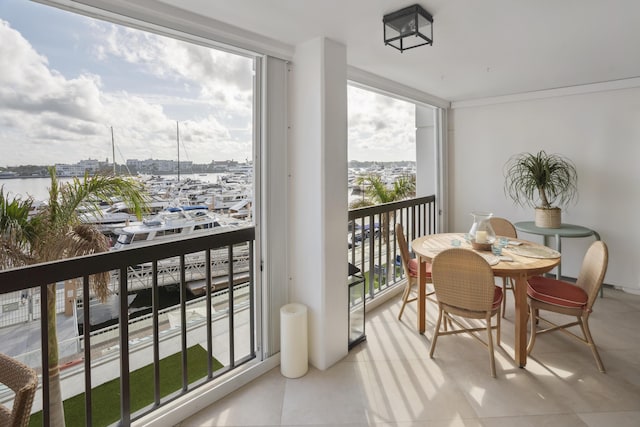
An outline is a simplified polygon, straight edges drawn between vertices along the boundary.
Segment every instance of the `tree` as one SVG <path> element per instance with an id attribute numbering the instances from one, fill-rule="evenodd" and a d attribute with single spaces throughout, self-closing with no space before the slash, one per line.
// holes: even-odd
<path id="1" fill-rule="evenodd" d="M 83 179 L 75 178 L 70 182 L 62 185 L 58 183 L 54 168 L 49 168 L 51 183 L 48 206 L 33 217 L 25 219 L 24 210 L 32 205 L 28 202 L 13 198 L 10 202 L 2 192 L 2 210 L 0 210 L 0 223 L 3 243 L 14 252 L 5 252 L 6 260 L 1 266 L 14 266 L 51 261 L 105 251 L 109 248 L 108 239 L 93 225 L 81 223 L 78 214 L 78 207 L 85 206 L 98 210 L 99 201 L 118 194 L 133 210 L 140 219 L 145 208 L 145 198 L 141 184 L 133 180 L 116 176 L 98 175 L 90 176 L 86 173 Z M 61 393 L 55 304 L 56 294 L 56 284 L 49 284 L 47 288 L 47 319 L 49 352 L 48 356 L 50 389 L 50 417 L 51 425 L 64 426 L 64 416 Z M 107 296 L 109 280 L 109 272 L 90 277 L 91 289 L 103 301 Z"/>
<path id="2" fill-rule="evenodd" d="M 17 197 L 9 198 L 9 195 L 4 193 L 4 187 L 0 187 L 0 249 L 0 269 L 6 269 L 27 264 L 29 264 L 32 260 L 29 253 L 30 247 L 29 243 L 33 240 L 37 228 L 36 222 L 29 217 L 34 201 L 30 198 L 24 200 Z"/>
<path id="3" fill-rule="evenodd" d="M 390 187 L 385 183 L 379 175 L 372 174 L 366 176 L 358 177 L 357 182 L 360 185 L 365 187 L 365 193 L 371 202 L 370 204 L 383 204 L 405 199 L 415 195 L 415 176 L 403 175 L 397 178 Z"/>
<path id="4" fill-rule="evenodd" d="M 415 195 L 415 176 L 411 175 L 403 175 L 397 178 L 390 187 L 385 183 L 379 175 L 372 174 L 366 176 L 358 177 L 356 182 L 360 185 L 365 187 L 365 191 L 368 201 L 360 200 L 352 204 L 351 208 L 370 206 L 371 205 L 389 203 L 409 198 Z M 383 235 L 386 240 L 388 225 L 395 213 L 390 212 L 388 221 L 386 215 L 382 215 L 382 225 Z"/>

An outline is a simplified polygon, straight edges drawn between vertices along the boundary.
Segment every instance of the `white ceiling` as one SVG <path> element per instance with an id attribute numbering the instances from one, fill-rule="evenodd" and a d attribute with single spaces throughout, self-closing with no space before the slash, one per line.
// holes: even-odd
<path id="1" fill-rule="evenodd" d="M 388 0 L 182 0 L 178 2 L 163 0 L 173 5 L 294 46 L 302 42 L 319 37 L 326 37 L 345 44 L 350 65 L 451 101 L 466 100 L 631 78 L 640 77 L 640 0 L 630 0 Z M 383 15 L 417 2 L 434 16 L 434 45 L 421 47 L 401 53 L 383 43 L 382 20 Z"/>

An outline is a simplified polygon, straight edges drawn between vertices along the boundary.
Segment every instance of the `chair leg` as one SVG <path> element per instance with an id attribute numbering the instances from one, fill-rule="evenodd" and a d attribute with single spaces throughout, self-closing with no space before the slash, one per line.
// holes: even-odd
<path id="1" fill-rule="evenodd" d="M 398 320 L 401 320 L 405 306 L 406 306 L 406 298 L 405 300 L 406 288 L 404 292 L 403 292 L 401 309 L 400 310 L 398 316 Z"/>
<path id="2" fill-rule="evenodd" d="M 443 310 L 440 306 L 439 308 L 439 312 L 434 332 L 433 338 L 431 343 L 430 352 L 429 354 L 431 359 L 433 356 L 439 332 L 442 319 L 443 315 Z"/>
<path id="3" fill-rule="evenodd" d="M 490 359 L 490 364 L 491 374 L 493 378 L 496 378 L 496 373 L 493 342 L 492 336 L 491 317 L 489 313 L 486 318 L 487 331 L 488 339 L 488 344 Z"/>
<path id="4" fill-rule="evenodd" d="M 499 347 L 501 344 L 501 317 L 500 313 L 498 313 L 497 318 L 496 338 L 496 342 Z"/>
<path id="5" fill-rule="evenodd" d="M 588 317 L 579 318 L 580 324 L 588 344 L 596 361 L 598 368 L 601 373 L 605 373 L 605 369 L 602 362 L 592 337 L 590 331 L 588 324 Z"/>
<path id="6" fill-rule="evenodd" d="M 503 277 L 503 283 L 502 288 L 503 292 L 502 311 L 502 315 L 503 319 L 505 317 L 506 307 L 506 292 L 508 287 L 507 284 L 508 277 Z"/>
<path id="7" fill-rule="evenodd" d="M 530 354 L 535 343 L 536 335 L 537 315 L 538 311 L 536 310 L 530 305 L 529 307 L 530 329 L 530 337 L 529 342 L 527 346 L 527 355 Z"/>
<path id="8" fill-rule="evenodd" d="M 407 305 L 410 295 L 411 291 L 411 287 L 410 283 L 407 283 L 404 290 L 401 298 L 402 302 L 402 305 L 400 311 L 398 315 L 398 320 L 401 320 L 406 304 Z"/>

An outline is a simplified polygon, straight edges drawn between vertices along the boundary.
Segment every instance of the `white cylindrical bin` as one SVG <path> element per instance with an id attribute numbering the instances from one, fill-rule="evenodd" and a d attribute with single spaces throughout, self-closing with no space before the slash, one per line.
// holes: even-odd
<path id="1" fill-rule="evenodd" d="M 304 304 L 292 303 L 283 306 L 280 310 L 281 334 L 281 374 L 286 377 L 291 378 L 297 378 L 305 375 L 308 370 L 307 308 Z"/>

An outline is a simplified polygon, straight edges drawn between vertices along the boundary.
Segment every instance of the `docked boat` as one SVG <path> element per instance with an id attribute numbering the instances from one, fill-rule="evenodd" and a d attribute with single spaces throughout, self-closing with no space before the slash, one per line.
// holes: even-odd
<path id="1" fill-rule="evenodd" d="M 117 239 L 112 250 L 120 250 L 131 247 L 161 242 L 183 237 L 214 234 L 235 229 L 241 222 L 226 222 L 204 206 L 183 206 L 168 209 L 145 221 L 127 226 L 117 230 Z M 159 260 L 155 273 L 151 263 L 130 266 L 127 275 L 128 291 L 132 292 L 153 287 L 153 274 L 157 274 L 157 285 L 162 286 L 180 283 L 183 268 L 187 286 L 202 286 L 207 277 L 206 256 L 201 251 L 185 256 L 184 268 L 176 257 Z M 216 289 L 226 287 L 230 259 L 227 249 L 215 249 L 210 252 L 210 273 Z M 248 274 L 250 258 L 248 245 L 246 245 L 234 247 L 232 260 L 237 278 L 244 277 Z M 112 282 L 114 293 L 117 289 L 119 272 L 115 270 L 112 274 Z"/>
<path id="2" fill-rule="evenodd" d="M 227 210 L 242 202 L 250 202 L 252 197 L 249 191 L 245 188 L 237 188 L 233 189 L 229 189 L 225 192 L 213 194 L 205 200 L 205 203 L 210 206 L 212 210 Z"/>
<path id="3" fill-rule="evenodd" d="M 218 216 L 208 210 L 207 206 L 182 206 L 169 208 L 142 222 L 129 225 L 117 230 L 117 239 L 114 245 L 114 249 L 121 249 L 137 243 L 174 239 L 178 237 L 192 236 L 200 234 L 210 234 L 228 230 L 235 227 L 235 224 L 222 223 Z"/>
<path id="4" fill-rule="evenodd" d="M 88 211 L 80 214 L 80 220 L 84 223 L 93 224 L 99 227 L 129 222 L 133 222 L 138 220 L 133 210 L 124 202 L 116 202 L 104 209 Z M 152 215 L 156 214 L 170 206 L 170 201 L 152 201 L 147 203 L 147 207 Z"/>

